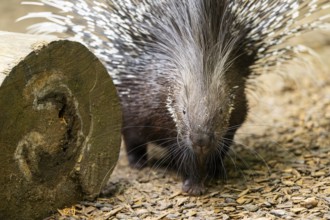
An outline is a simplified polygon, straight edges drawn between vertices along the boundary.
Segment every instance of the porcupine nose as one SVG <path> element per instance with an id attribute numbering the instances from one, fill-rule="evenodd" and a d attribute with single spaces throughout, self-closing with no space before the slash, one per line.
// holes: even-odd
<path id="1" fill-rule="evenodd" d="M 192 142 L 193 150 L 198 154 L 206 154 L 210 151 L 211 147 L 212 139 L 213 141 L 213 135 L 211 134 L 201 133 L 195 134 L 197 133 L 190 135 L 191 140 Z"/>

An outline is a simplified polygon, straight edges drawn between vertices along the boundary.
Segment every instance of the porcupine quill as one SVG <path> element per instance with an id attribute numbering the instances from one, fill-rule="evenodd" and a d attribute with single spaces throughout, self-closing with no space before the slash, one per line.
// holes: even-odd
<path id="1" fill-rule="evenodd" d="M 300 34 L 317 29 L 329 29 L 329 25 L 326 21 L 330 15 L 321 16 L 307 20 L 330 7 L 329 0 L 150 0 L 40 0 L 40 2 L 25 2 L 25 4 L 52 6 L 59 9 L 59 13 L 55 14 L 49 12 L 31 13 L 22 18 L 41 17 L 49 21 L 30 26 L 30 30 L 35 33 L 65 33 L 86 45 L 104 62 L 115 84 L 123 106 L 124 122 L 122 132 L 130 165 L 137 168 L 143 168 L 148 160 L 146 146 L 150 141 L 168 149 L 170 157 L 183 178 L 183 191 L 193 195 L 199 195 L 205 192 L 204 181 L 217 176 L 223 171 L 223 159 L 233 140 L 236 131 L 245 120 L 248 109 L 246 90 L 247 84 L 257 76 L 273 70 L 275 66 L 286 63 L 305 49 L 299 46 L 284 46 L 287 40 Z"/>

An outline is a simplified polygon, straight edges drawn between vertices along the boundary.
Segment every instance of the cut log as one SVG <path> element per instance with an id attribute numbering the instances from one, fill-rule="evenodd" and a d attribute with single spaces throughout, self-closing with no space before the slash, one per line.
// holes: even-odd
<path id="1" fill-rule="evenodd" d="M 112 81 L 105 68 L 95 56 L 84 46 L 79 43 L 65 40 L 61 40 L 48 36 L 37 36 L 4 32 L 0 32 L 0 185 L 0 219 L 40 219 L 63 207 L 71 205 L 82 199 L 94 199 L 99 193 L 102 187 L 108 180 L 111 173 L 117 162 L 120 146 L 121 111 L 118 97 Z"/>

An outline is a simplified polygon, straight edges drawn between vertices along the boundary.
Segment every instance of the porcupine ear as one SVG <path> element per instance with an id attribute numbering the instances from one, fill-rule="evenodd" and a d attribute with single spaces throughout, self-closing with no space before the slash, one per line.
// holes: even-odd
<path id="1" fill-rule="evenodd" d="M 263 74 L 269 70 L 273 70 L 282 64 L 286 64 L 293 59 L 304 53 L 312 54 L 313 52 L 308 48 L 302 45 L 293 45 L 287 44 L 288 40 L 303 33 L 317 29 L 330 30 L 329 18 L 330 4 L 329 0 L 305 0 L 299 1 L 293 0 L 281 1 L 283 0 L 265 1 L 256 0 L 248 1 L 238 0 L 239 4 L 235 4 L 233 10 L 238 19 L 237 21 L 247 27 L 249 31 L 244 45 L 248 54 L 252 54 L 255 58 L 255 63 L 251 66 L 254 76 Z"/>

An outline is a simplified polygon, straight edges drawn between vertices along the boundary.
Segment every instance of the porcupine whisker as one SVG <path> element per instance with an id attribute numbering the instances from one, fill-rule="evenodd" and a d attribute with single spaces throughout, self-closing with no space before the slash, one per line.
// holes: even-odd
<path id="1" fill-rule="evenodd" d="M 196 170 L 196 164 L 195 155 L 193 155 L 191 151 L 188 148 L 184 148 L 182 161 L 181 160 L 180 165 L 178 171 L 180 170 L 180 167 L 184 169 L 182 170 L 186 173 L 190 173 L 193 177 L 197 177 L 197 172 L 191 174 L 191 171 L 188 166 L 185 165 L 190 164 L 188 165 L 194 169 L 191 170 Z M 176 174 L 179 175 L 179 174 L 180 173 Z"/>
<path id="2" fill-rule="evenodd" d="M 163 142 L 156 144 L 160 146 L 163 144 L 166 144 L 167 142 L 171 142 L 175 140 L 175 138 L 163 138 L 165 139 L 161 139 L 153 140 L 159 142 L 159 141 L 163 141 Z M 141 165 L 148 165 L 152 158 L 148 158 L 147 156 L 147 160 Z M 128 154 L 133 151 L 134 151 L 140 147 L 141 146 L 137 146 L 135 147 L 129 151 L 127 151 L 127 155 Z M 141 157 L 137 162 L 137 163 L 141 161 L 141 159 L 148 155 L 148 152 L 144 153 L 146 154 L 141 155 Z M 166 155 L 168 154 L 164 153 L 165 156 L 168 156 Z M 161 160 L 165 160 L 162 158 L 161 156 Z M 174 160 L 174 158 L 171 159 Z M 161 164 L 161 161 L 160 162 Z"/>
<path id="3" fill-rule="evenodd" d="M 93 136 L 93 139 L 91 139 L 92 142 L 94 138 L 95 140 L 99 138 L 103 138 L 105 136 L 109 136 L 109 132 L 101 132 L 98 134 Z M 109 129 L 110 131 L 114 132 L 118 132 L 118 135 L 121 129 L 113 129 L 115 130 Z"/>
<path id="4" fill-rule="evenodd" d="M 240 125 L 234 125 L 227 128 L 226 129 L 224 132 L 227 133 L 227 132 L 235 130 L 241 127 L 242 124 L 238 124 Z"/>
<path id="5" fill-rule="evenodd" d="M 239 145 L 244 147 L 244 149 L 249 150 L 252 154 L 253 156 L 254 154 L 255 158 L 257 158 L 263 162 L 267 169 L 268 174 L 272 173 L 271 172 L 271 170 L 265 159 L 255 150 L 252 150 L 254 149 L 246 145 L 239 142 L 235 142 Z M 247 162 L 242 157 L 238 156 L 239 160 L 242 161 L 245 166 L 245 167 L 249 169 L 251 167 L 249 166 L 248 166 Z M 235 150 L 234 149 L 230 149 L 231 151 L 235 153 Z M 238 155 L 237 153 L 236 155 Z"/>
<path id="6" fill-rule="evenodd" d="M 215 154 L 219 154 L 218 155 L 217 159 L 218 157 L 220 161 L 220 167 L 217 169 L 221 169 L 217 172 L 221 172 L 217 174 L 217 178 L 220 179 L 226 180 L 228 177 L 227 178 L 227 174 L 224 158 L 223 156 L 224 152 L 223 154 L 224 150 L 222 146 L 221 148 L 217 148 L 215 152 L 217 153 Z M 215 164 L 215 166 L 219 166 L 219 162 L 218 160 Z M 231 157 L 232 156 L 228 155 L 230 158 L 231 160 Z M 235 162 L 234 164 L 233 162 L 234 166 L 236 166 Z M 226 154 L 228 153 L 226 152 L 225 152 Z M 213 171 L 216 172 L 216 171 L 217 170 Z"/>
<path id="7" fill-rule="evenodd" d="M 102 192 L 102 189 L 106 186 L 108 182 L 107 181 L 109 180 L 109 176 L 116 166 L 118 164 L 113 164 L 115 165 L 111 165 L 113 166 L 109 168 L 106 174 L 102 180 L 100 185 L 97 197 L 101 197 L 100 196 Z"/>
<path id="8" fill-rule="evenodd" d="M 165 174 L 170 166 L 172 166 L 171 168 L 173 168 L 172 162 L 173 162 L 177 159 L 180 160 L 180 156 L 181 157 L 183 156 L 179 153 L 179 149 L 178 148 L 174 148 L 171 146 L 169 146 L 169 148 L 168 152 L 164 153 L 165 155 L 165 157 L 162 157 L 161 160 L 156 162 L 156 166 L 152 166 L 157 169 L 162 163 L 166 164 L 166 166 L 163 173 Z M 176 157 L 176 155 L 179 155 L 179 158 Z M 170 161 L 167 160 L 170 158 Z M 164 161 L 166 162 L 163 162 Z"/>
<path id="9" fill-rule="evenodd" d="M 242 169 L 238 166 L 237 165 L 235 161 L 237 161 L 237 159 L 235 159 L 236 157 L 237 158 L 241 161 L 242 161 L 246 168 L 249 168 L 248 164 L 245 162 L 244 158 L 240 156 L 240 155 L 236 153 L 235 149 L 231 148 L 230 149 L 228 145 L 227 147 L 226 147 L 229 152 L 224 152 L 230 159 L 230 160 L 234 166 L 237 171 L 243 175 L 243 176 L 245 180 L 245 175 Z M 217 149 L 219 150 L 219 154 L 221 154 L 223 152 L 224 148 L 220 148 L 222 149 Z M 232 158 L 234 157 L 232 157 L 230 152 L 232 152 L 233 153 L 235 157 L 235 158 Z M 236 140 L 235 143 L 236 144 L 237 144 Z M 225 168 L 224 166 L 223 168 Z"/>
<path id="10" fill-rule="evenodd" d="M 170 166 L 171 162 L 173 162 L 174 158 L 170 156 L 175 154 L 172 152 L 175 150 L 170 149 L 172 150 L 168 150 L 168 152 L 162 152 L 161 156 L 160 154 L 160 159 L 156 159 L 158 160 L 152 165 L 152 168 L 158 169 L 162 167 L 163 169 L 163 165 L 167 165 L 166 166 L 164 170 L 164 173 L 166 173 L 169 166 Z M 167 160 L 172 159 L 169 161 Z"/>
<path id="11" fill-rule="evenodd" d="M 138 164 L 144 160 L 144 157 L 148 155 L 147 151 L 146 153 L 145 153 L 142 155 L 141 156 L 136 162 L 136 164 Z M 142 166 L 140 167 L 146 167 L 144 166 L 148 165 L 149 159 L 147 158 L 148 159 L 141 164 Z M 133 149 L 132 150 L 127 152 L 127 156 L 130 152 L 133 152 L 135 148 L 136 149 L 140 149 L 138 148 L 140 147 L 145 144 L 141 144 L 143 145 L 137 146 Z M 133 165 L 135 165 L 134 163 Z"/>
<path id="12" fill-rule="evenodd" d="M 177 146 L 179 146 L 179 148 L 174 148 L 176 152 L 173 152 L 179 154 L 179 158 L 176 159 L 176 161 L 179 161 L 179 165 L 175 165 L 177 166 L 177 171 L 176 175 L 178 176 L 179 175 L 179 171 L 182 170 L 182 166 L 184 168 L 183 171 L 186 172 L 187 172 L 187 168 L 183 166 L 184 162 L 187 161 L 194 161 L 191 157 L 191 151 L 186 147 L 184 142 L 181 140 L 180 142 L 179 134 L 178 134 L 176 139 L 177 141 Z M 175 153 L 173 156 L 173 161 L 175 158 Z M 170 149 L 172 149 L 171 147 Z"/>
<path id="13" fill-rule="evenodd" d="M 187 167 L 183 165 L 185 164 L 184 162 L 189 160 L 188 156 L 189 158 L 189 156 L 186 152 L 182 151 L 184 152 L 180 152 L 179 156 L 176 161 L 177 162 L 179 162 L 178 166 L 177 164 L 178 167 L 176 173 L 177 177 L 178 175 L 179 177 L 181 172 L 185 172 L 185 173 L 187 172 L 186 168 Z"/>
<path id="14" fill-rule="evenodd" d="M 219 167 L 222 169 L 223 173 L 221 173 L 221 177 L 222 175 L 224 179 L 227 179 L 227 174 L 226 167 L 224 162 L 224 158 L 221 156 L 224 154 L 226 154 L 226 152 L 224 152 L 224 148 L 222 147 L 220 148 L 218 148 L 216 149 L 219 155 L 220 163 L 221 166 Z M 227 145 L 226 147 L 228 147 Z"/>
<path id="15" fill-rule="evenodd" d="M 207 160 L 208 164 L 206 164 L 212 166 L 210 167 L 215 167 L 213 166 L 214 158 L 214 154 L 210 154 L 212 155 L 209 155 Z M 205 179 L 207 179 L 212 176 L 216 176 L 214 175 L 215 173 L 213 169 L 213 174 L 211 175 L 209 175 L 210 171 L 209 170 L 206 172 Z"/>
<path id="16" fill-rule="evenodd" d="M 151 159 L 152 158 L 149 158 L 142 164 L 143 166 L 150 163 Z M 160 155 L 163 159 L 163 154 L 164 156 L 165 154 L 165 158 L 167 156 L 165 152 L 164 155 L 163 153 Z M 157 169 L 160 167 L 155 167 L 154 164 L 151 168 Z M 149 171 L 149 175 L 148 178 L 150 178 L 151 173 Z M 147 153 L 143 155 L 142 156 L 142 157 L 147 155 Z"/>
<path id="17" fill-rule="evenodd" d="M 121 127 L 117 125 L 116 126 L 110 125 L 109 129 L 108 127 L 108 132 L 101 132 L 97 134 L 96 134 L 92 137 L 95 137 L 91 140 L 101 138 L 105 136 L 109 136 L 109 131 L 115 132 L 119 131 L 117 132 L 121 131 Z"/>
<path id="18" fill-rule="evenodd" d="M 255 123 L 249 122 L 248 124 L 244 125 L 244 132 L 240 130 L 237 131 L 236 134 L 245 135 L 251 135 L 256 133 L 245 131 L 249 129 L 249 130 L 255 128 L 275 128 L 280 129 L 278 128 L 282 128 L 285 126 L 277 125 L 271 125 L 267 124 Z M 258 115 L 254 116 L 257 117 L 257 116 Z"/>
<path id="19" fill-rule="evenodd" d="M 271 124 L 252 122 L 248 122 L 248 123 L 244 125 L 244 130 L 243 132 L 240 128 L 236 133 L 236 134 L 247 136 L 255 134 L 256 133 L 246 131 L 248 130 L 252 130 L 254 128 L 273 128 L 280 129 L 285 128 L 285 125 L 277 124 Z M 249 114 L 251 115 L 258 120 L 261 117 L 258 117 L 258 115 L 253 114 Z"/>
<path id="20" fill-rule="evenodd" d="M 164 169 L 164 164 L 166 164 L 166 162 L 170 157 L 168 153 L 169 152 L 163 152 L 158 156 L 160 156 L 160 160 L 159 158 L 156 162 L 152 163 L 152 164 L 151 168 L 158 171 L 159 172 L 161 172 L 163 174 L 167 173 L 167 169 L 169 165 L 168 163 Z M 150 178 L 150 174 L 149 172 L 149 176 Z M 151 159 L 148 160 L 151 161 Z"/>
<path id="21" fill-rule="evenodd" d="M 239 132 L 237 131 L 236 130 L 242 125 L 237 125 L 229 127 L 227 129 L 221 132 L 214 132 L 214 134 L 219 135 L 224 133 L 229 135 L 234 134 Z"/>
<path id="22" fill-rule="evenodd" d="M 167 127 L 155 126 L 149 126 L 143 125 L 145 126 L 125 126 L 120 129 L 124 130 L 134 128 L 152 128 L 164 130 L 171 131 L 176 131 L 175 129 L 165 128 Z"/>
<path id="23" fill-rule="evenodd" d="M 159 139 L 156 141 L 164 141 L 163 144 L 167 142 L 169 142 L 175 140 L 175 138 L 162 138 L 164 139 Z M 146 144 L 142 144 L 137 146 L 136 146 L 126 153 L 132 153 L 130 152 L 134 151 L 140 147 Z"/>
<path id="24" fill-rule="evenodd" d="M 241 167 L 242 166 L 238 165 L 238 161 L 237 160 L 241 161 L 246 169 L 251 169 L 245 161 L 243 157 L 239 156 L 235 151 L 235 149 L 230 148 L 228 154 L 228 155 L 230 158 L 231 163 L 233 164 L 236 171 L 240 174 L 240 178 L 242 177 L 244 178 L 244 182 L 247 182 L 248 180 L 244 171 Z M 236 157 L 233 158 L 232 154 Z M 229 152 L 233 152 L 231 153 Z"/>
<path id="25" fill-rule="evenodd" d="M 177 167 L 176 174 L 178 177 L 179 173 L 179 172 L 182 168 L 182 164 L 181 162 L 185 160 L 186 160 L 186 156 L 182 151 L 182 149 L 176 149 L 171 152 L 173 154 L 172 161 L 176 163 L 175 166 Z M 179 161 L 179 165 L 178 163 Z"/>
<path id="26" fill-rule="evenodd" d="M 181 149 L 177 151 L 179 153 L 179 157 L 177 159 L 176 157 L 176 162 L 179 162 L 178 166 L 177 164 L 177 168 L 176 175 L 178 176 L 180 175 L 180 171 L 182 171 L 186 172 L 186 167 L 184 165 L 184 161 L 190 160 L 189 159 L 189 153 L 185 152 L 187 151 L 187 148 L 183 149 Z"/>
<path id="27" fill-rule="evenodd" d="M 217 175 L 216 171 L 217 173 L 216 167 L 218 166 L 217 162 L 219 162 L 215 159 L 220 158 L 221 155 L 220 154 L 218 151 L 218 149 L 216 149 L 214 154 L 211 154 L 210 157 L 209 161 L 210 165 L 210 167 L 211 167 L 215 168 L 213 169 L 213 173 L 210 175 L 209 176 L 209 172 L 207 172 L 206 179 L 211 178 Z M 217 156 L 218 155 L 220 156 Z"/>
<path id="28" fill-rule="evenodd" d="M 245 149 L 251 150 L 249 151 L 254 155 L 256 155 L 254 156 L 263 162 L 266 167 L 266 168 L 269 176 L 271 173 L 271 168 L 269 166 L 267 162 L 262 155 L 252 148 L 246 145 L 242 144 L 239 144 L 245 147 Z"/>
<path id="29" fill-rule="evenodd" d="M 260 154 L 258 155 L 258 152 L 254 150 L 253 151 L 253 147 L 250 147 L 241 142 L 239 142 L 236 140 L 235 139 L 235 143 L 240 145 L 246 148 L 243 149 L 246 149 L 250 151 L 254 154 L 257 155 L 265 164 L 268 168 L 268 164 L 266 164 L 266 161 Z M 279 148 L 285 148 L 284 146 L 275 140 L 270 139 L 270 137 L 267 137 L 267 143 L 271 143 L 275 145 L 275 146 L 279 146 Z M 249 136 L 255 133 L 240 132 L 236 132 L 241 136 L 244 135 Z M 272 125 L 260 125 L 260 126 L 272 128 L 275 127 Z M 276 126 L 276 128 L 284 128 L 281 126 Z"/>

